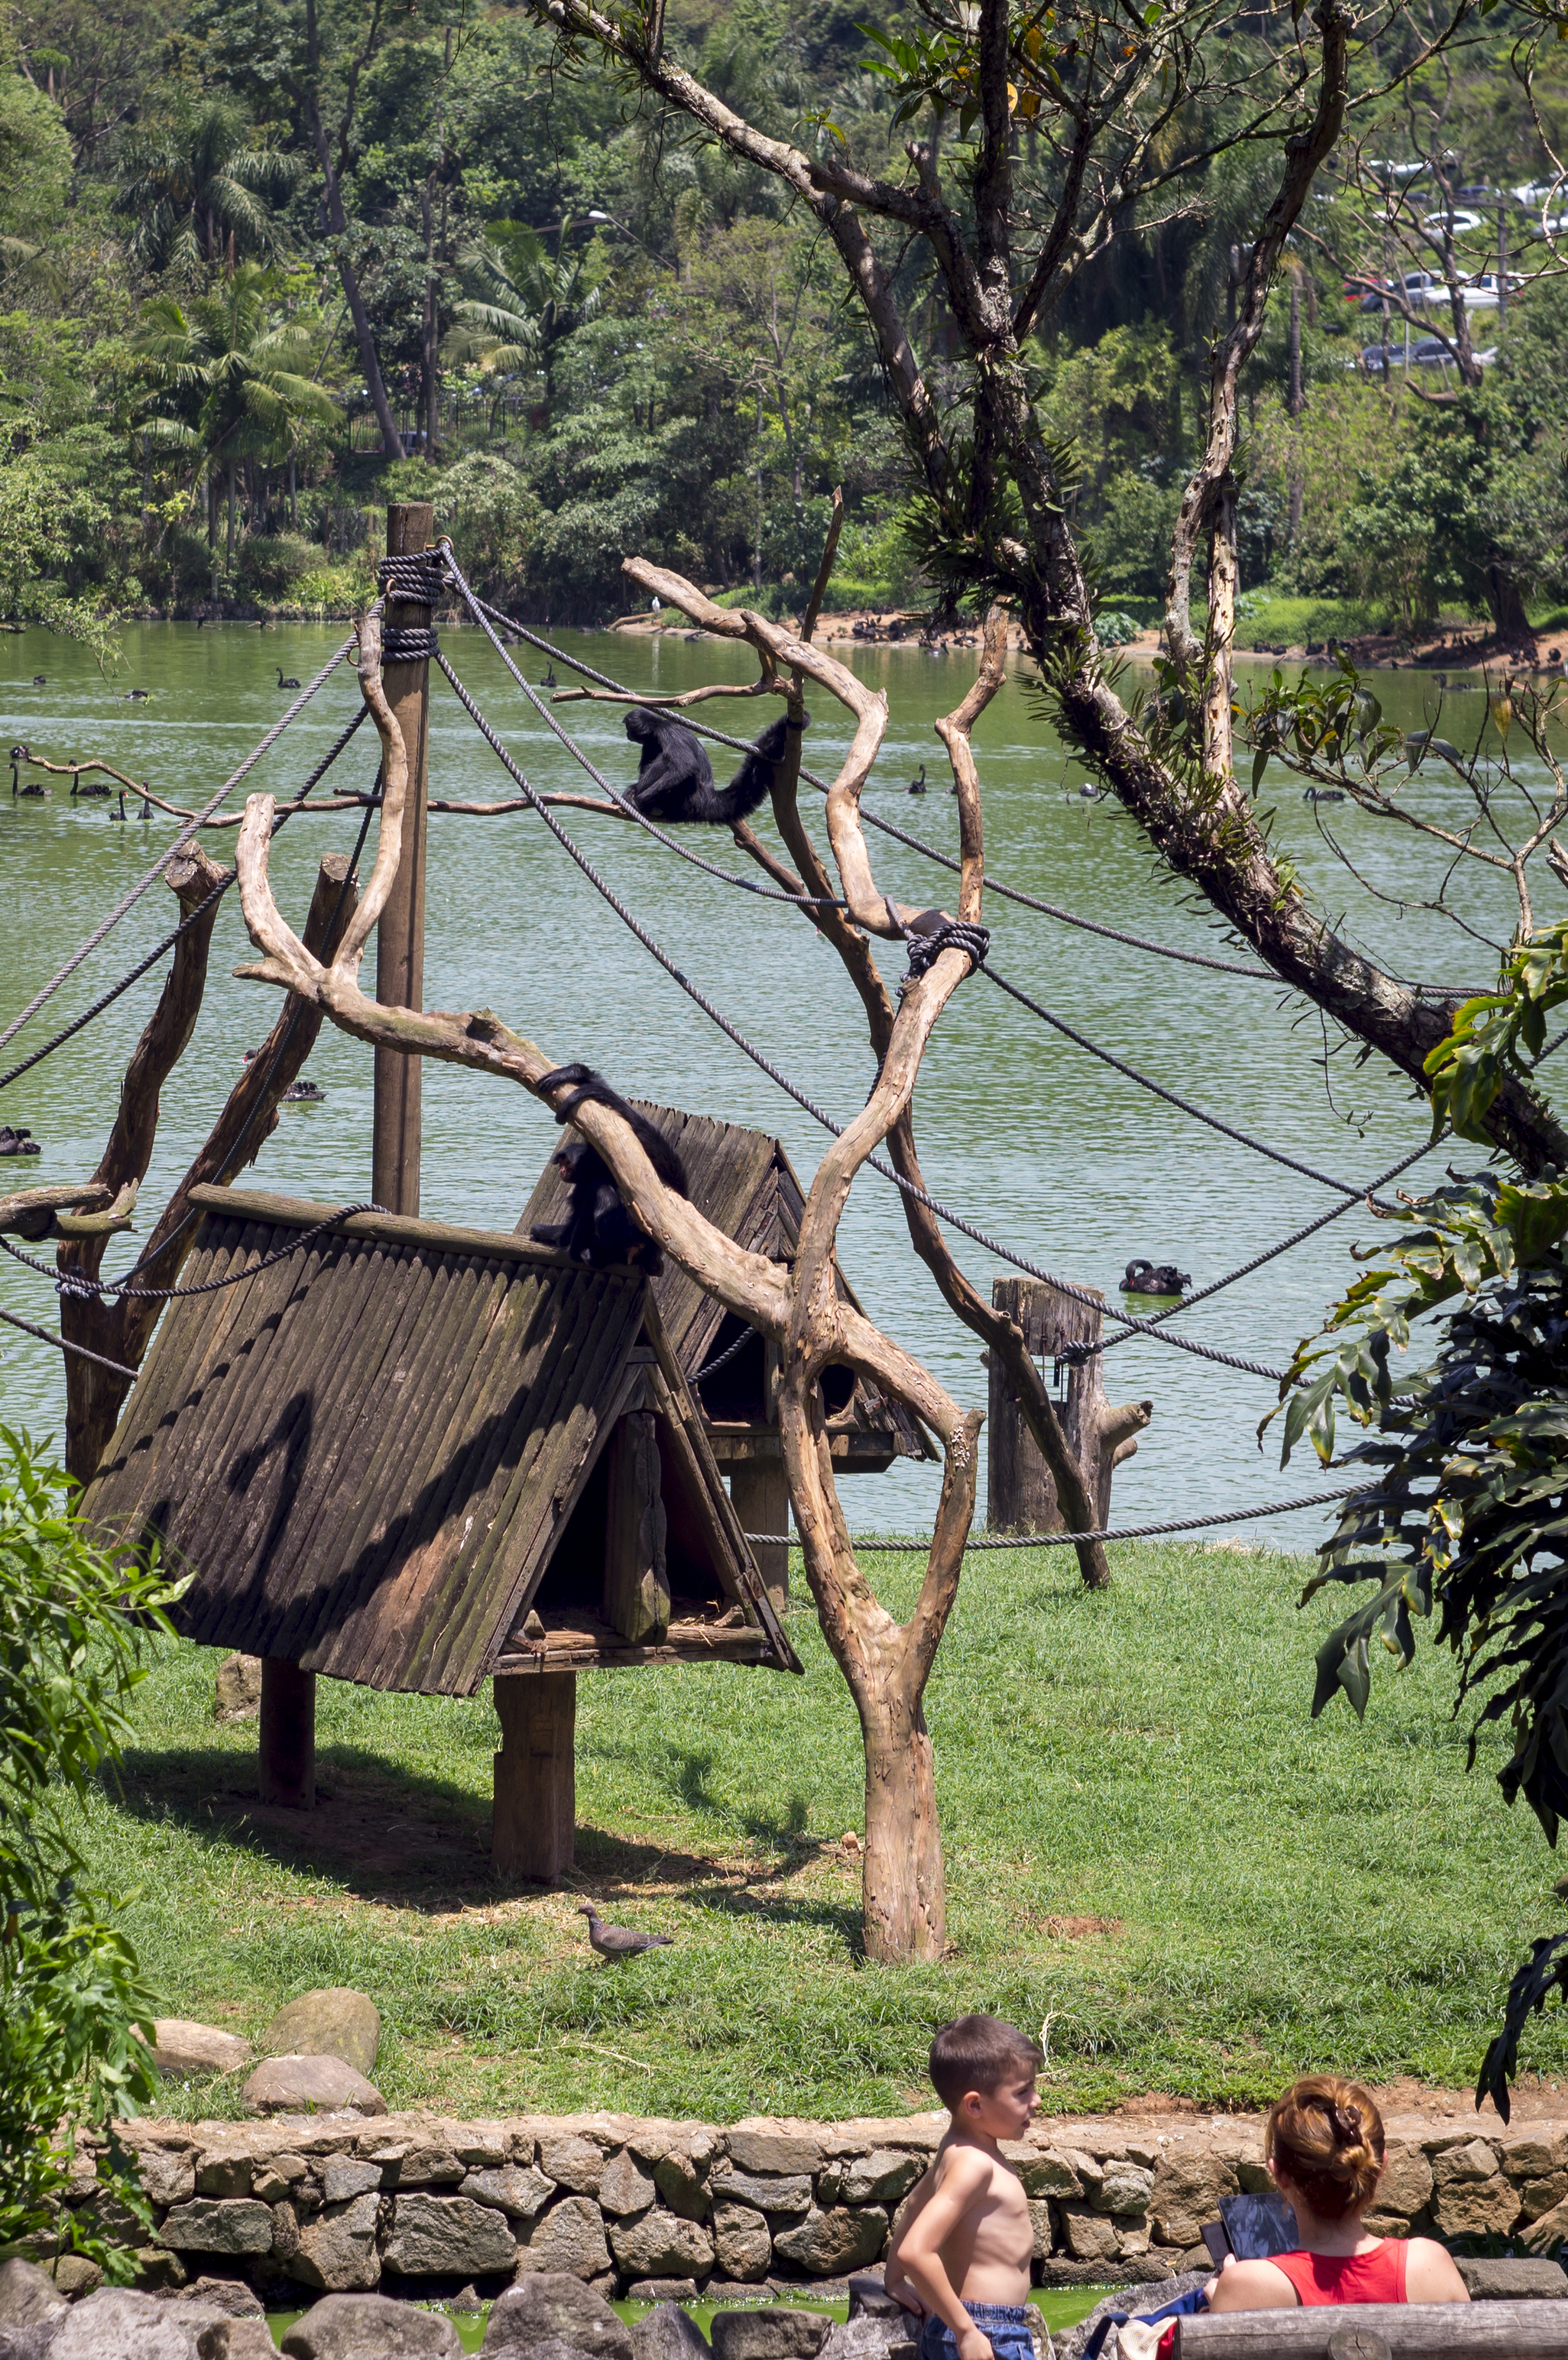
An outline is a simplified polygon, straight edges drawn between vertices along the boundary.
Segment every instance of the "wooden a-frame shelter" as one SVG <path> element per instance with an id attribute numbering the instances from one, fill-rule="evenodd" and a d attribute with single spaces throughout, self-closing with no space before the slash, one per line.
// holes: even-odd
<path id="1" fill-rule="evenodd" d="M 504 1732 L 495 1769 L 495 1864 L 512 1874 L 553 1877 L 572 1860 L 576 1671 L 691 1660 L 801 1669 L 761 1581 L 656 1301 L 636 1270 L 593 1270 L 520 1238 L 375 1212 L 342 1217 L 290 1253 L 290 1241 L 331 1218 L 332 1207 L 233 1188 L 195 1188 L 202 1225 L 182 1284 L 189 1288 L 257 1264 L 253 1282 L 172 1302 L 82 1508 L 111 1547 L 137 1547 L 154 1534 L 191 1580 L 173 1616 L 187 1636 L 262 1657 L 274 1676 L 274 1718 L 288 1717 L 291 1687 L 321 1673 L 389 1689 L 471 1696 L 490 1675 Z M 263 1762 L 289 1761 L 289 1731 L 263 1730 Z M 313 1800 L 312 1758 L 294 1764 L 295 1802 Z"/>

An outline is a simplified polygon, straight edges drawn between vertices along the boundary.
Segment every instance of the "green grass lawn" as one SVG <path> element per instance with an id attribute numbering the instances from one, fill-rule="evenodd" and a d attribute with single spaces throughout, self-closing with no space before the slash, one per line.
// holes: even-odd
<path id="1" fill-rule="evenodd" d="M 1448 1661 L 1426 1647 L 1410 1673 L 1381 1672 L 1364 1726 L 1339 1704 L 1311 1722 L 1312 1655 L 1342 1602 L 1295 1606 L 1308 1561 L 1227 1547 L 1127 1546 L 1114 1552 L 1116 1587 L 1086 1594 L 1062 1552 L 972 1557 L 928 1698 L 948 1856 L 950 1957 L 898 1970 L 866 1965 L 858 1950 L 859 1864 L 842 1839 L 861 1825 L 861 1754 L 853 1708 L 806 1610 L 790 1619 L 806 1678 L 707 1666 L 586 1677 L 578 1685 L 578 1867 L 565 1890 L 506 1889 L 488 1871 L 491 1704 L 392 1697 L 322 1681 L 319 1705 L 320 1777 L 331 1798 L 310 1818 L 263 1809 L 256 1800 L 255 1724 L 212 1722 L 212 1653 L 169 1646 L 138 1698 L 142 1745 L 90 1814 L 85 1837 L 100 1874 L 118 1890 L 164 2008 L 257 2037 L 283 2000 L 315 1984 L 353 1983 L 374 1995 L 387 2025 L 377 2078 L 389 2103 L 468 2110 L 595 2107 L 729 2119 L 754 2111 L 842 2116 L 930 2104 L 921 2065 L 932 2027 L 955 2012 L 985 2007 L 1050 2034 L 1045 2103 L 1056 2112 L 1151 2090 L 1233 2103 L 1268 2097 L 1298 2069 L 1333 2066 L 1380 2081 L 1407 2073 L 1451 2085 L 1472 2078 L 1509 1975 L 1533 1936 L 1561 1922 L 1552 1857 L 1531 1819 L 1505 1808 L 1494 1781 L 1503 1741 L 1489 1732 L 1468 1777 Z M 670 1934 L 673 1947 L 610 1971 L 592 1960 L 577 1904 L 590 1895 L 614 1917 Z M 1526 2036 L 1526 2063 L 1552 2076 L 1568 2067 L 1557 2017 Z M 877 1560 L 882 1594 L 903 1611 L 916 1578 L 910 1560 Z M 224 2083 L 169 2102 L 209 2115 L 238 2102 Z"/>

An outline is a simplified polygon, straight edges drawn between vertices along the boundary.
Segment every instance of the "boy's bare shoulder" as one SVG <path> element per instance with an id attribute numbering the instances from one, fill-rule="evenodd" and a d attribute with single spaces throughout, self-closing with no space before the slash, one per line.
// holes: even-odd
<path id="1" fill-rule="evenodd" d="M 978 2193 L 993 2185 L 998 2174 L 1010 2177 L 1010 2167 L 967 2141 L 954 2140 L 940 2147 L 932 2167 L 933 2185 L 946 2194 L 961 2192 Z"/>

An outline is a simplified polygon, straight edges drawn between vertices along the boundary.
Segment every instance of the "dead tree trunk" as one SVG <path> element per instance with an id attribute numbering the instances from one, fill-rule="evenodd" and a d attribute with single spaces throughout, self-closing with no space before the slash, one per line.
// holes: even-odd
<path id="1" fill-rule="evenodd" d="M 993 1533 L 1060 1531 L 1066 1528 L 1051 1470 L 1033 1439 L 1012 1384 L 1010 1370 L 998 1355 L 988 1355 L 989 1384 L 988 1523 Z M 1110 1404 L 1105 1399 L 1102 1357 L 1097 1349 L 1069 1366 L 1066 1398 L 1059 1415 L 1073 1452 L 1091 1489 L 1097 1529 L 1109 1525 L 1113 1470 L 1137 1449 L 1137 1437 L 1150 1422 L 1152 1403 Z M 1033 1363 L 1086 1344 L 1098 1346 L 1103 1328 L 1103 1313 L 1037 1281 L 1025 1278 L 993 1282 L 993 1303 L 998 1313 L 1018 1326 Z"/>

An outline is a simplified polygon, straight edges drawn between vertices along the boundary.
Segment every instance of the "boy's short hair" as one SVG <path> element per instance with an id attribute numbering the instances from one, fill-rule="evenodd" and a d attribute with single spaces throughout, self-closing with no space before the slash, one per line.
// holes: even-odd
<path id="1" fill-rule="evenodd" d="M 1038 2074 L 1043 2060 L 1040 2047 L 1015 2026 L 987 2014 L 972 2014 L 952 2020 L 939 2028 L 930 2050 L 929 2073 L 935 2091 L 951 2112 L 969 2091 L 990 2095 L 1010 2075 Z"/>

